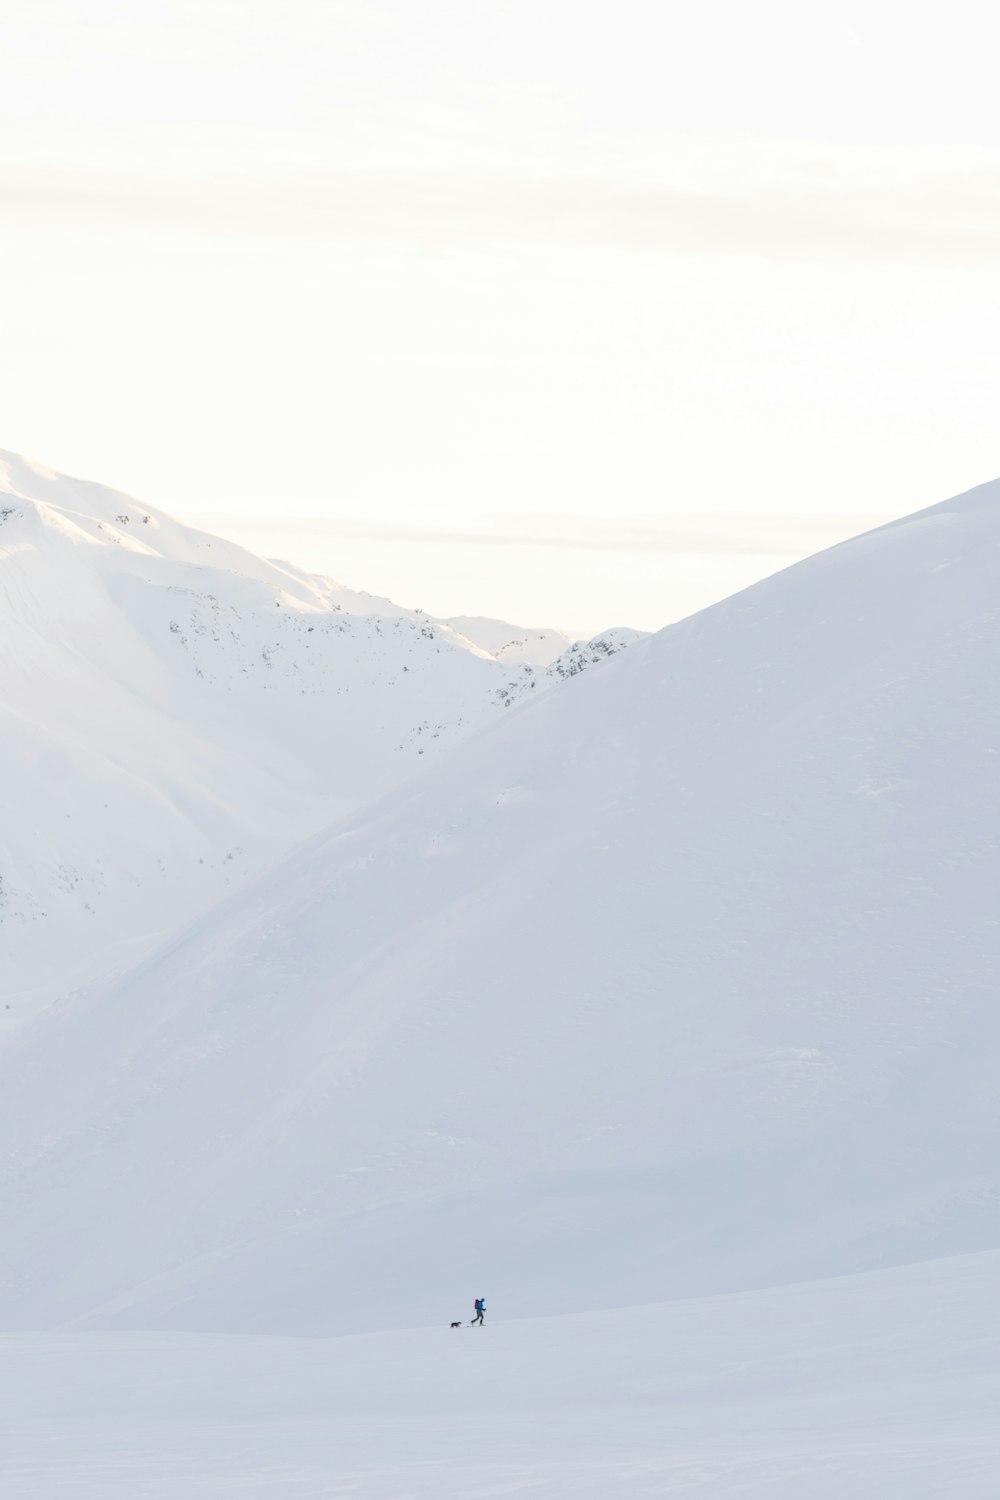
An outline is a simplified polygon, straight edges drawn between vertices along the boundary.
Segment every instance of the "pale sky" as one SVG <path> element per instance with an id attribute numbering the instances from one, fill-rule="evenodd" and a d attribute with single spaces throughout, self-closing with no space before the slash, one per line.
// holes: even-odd
<path id="1" fill-rule="evenodd" d="M 651 0 L 1 0 L 0 26 L 0 446 L 117 486 L 192 522 L 434 613 L 487 613 L 589 633 L 614 622 L 654 629 L 817 547 L 1000 474 L 1000 122 L 995 71 L 1000 31 L 992 5 L 845 0 L 833 8 L 781 0 L 679 4 Z"/>

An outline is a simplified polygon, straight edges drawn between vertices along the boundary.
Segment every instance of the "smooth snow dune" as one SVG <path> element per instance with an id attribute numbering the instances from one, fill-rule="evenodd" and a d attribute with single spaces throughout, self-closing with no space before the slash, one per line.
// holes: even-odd
<path id="1" fill-rule="evenodd" d="M 437 1327 L 329 1340 L 138 1334 L 7 1335 L 0 1340 L 0 1483 L 5 1500 L 308 1500 L 336 1496 L 359 1500 L 483 1500 L 487 1497 L 689 1497 L 698 1500 L 994 1500 L 1000 1468 L 1000 1344 L 991 1312 L 1000 1291 L 1000 1256 L 992 1253 L 848 1279 L 691 1302 L 450 1330 L 445 1324 L 455 1304 L 443 1300 Z"/>
<path id="2" fill-rule="evenodd" d="M 119 982 L 75 999 L 37 1025 L 2 1061 L 3 1324 L 313 1332 L 430 1321 L 452 1288 L 492 1292 L 512 1314 L 581 1309 L 780 1282 L 992 1246 L 1000 1242 L 997 967 L 1000 956 L 1000 483 L 825 553 L 655 637 L 508 715 L 368 815 L 321 838 Z"/>

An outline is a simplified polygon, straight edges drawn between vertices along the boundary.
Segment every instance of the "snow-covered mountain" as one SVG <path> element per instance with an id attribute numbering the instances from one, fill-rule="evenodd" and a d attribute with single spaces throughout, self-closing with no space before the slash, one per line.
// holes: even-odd
<path id="1" fill-rule="evenodd" d="M 996 976 L 1000 959 L 1000 482 L 815 557 L 498 716 L 415 782 L 313 842 L 121 979 L 48 1012 L 0 1058 L 4 1324 L 315 1330 L 437 1321 L 455 1286 L 487 1290 L 511 1314 L 605 1306 L 819 1275 L 1000 1244 Z"/>
<path id="2" fill-rule="evenodd" d="M 228 542 L 191 529 L 112 490 L 53 473 L 10 454 L 0 454 L 0 986 L 6 999 L 0 1022 L 16 1023 L 74 983 L 125 965 L 295 842 L 401 783 L 454 740 L 526 692 L 555 680 L 523 659 L 503 662 L 447 624 L 284 565 L 265 561 Z M 553 632 L 543 666 L 566 646 Z M 493 622 L 499 635 L 512 641 L 518 628 Z"/>

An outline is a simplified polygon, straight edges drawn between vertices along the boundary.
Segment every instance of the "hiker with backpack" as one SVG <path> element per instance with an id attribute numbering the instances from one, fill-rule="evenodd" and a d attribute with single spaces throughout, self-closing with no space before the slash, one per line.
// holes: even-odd
<path id="1" fill-rule="evenodd" d="M 477 1297 L 474 1303 L 475 1315 L 471 1322 L 470 1326 L 478 1324 L 483 1327 L 485 1310 L 485 1299 L 481 1297 Z"/>

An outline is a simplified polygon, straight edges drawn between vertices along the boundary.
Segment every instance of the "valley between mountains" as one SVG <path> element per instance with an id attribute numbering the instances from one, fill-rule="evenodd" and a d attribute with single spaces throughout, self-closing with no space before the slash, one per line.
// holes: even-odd
<path id="1" fill-rule="evenodd" d="M 995 1081 L 1000 1040 L 1000 482 L 990 483 L 809 559 L 654 636 L 616 630 L 587 643 L 473 618 L 439 621 L 191 531 L 123 497 L 4 456 L 0 500 L 0 946 L 5 1032 L 0 1050 L 0 1350 L 19 1375 L 6 1394 L 5 1492 L 27 1500 L 194 1497 L 590 1495 L 989 1500 L 995 1490 L 1000 1098 Z M 486 1326 L 462 1327 L 485 1292 Z"/>

